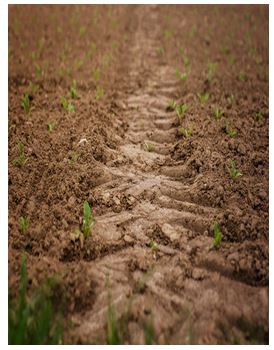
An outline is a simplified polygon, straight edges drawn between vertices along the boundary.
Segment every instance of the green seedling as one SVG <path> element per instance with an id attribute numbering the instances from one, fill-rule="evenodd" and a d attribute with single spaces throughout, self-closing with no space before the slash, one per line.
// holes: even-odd
<path id="1" fill-rule="evenodd" d="M 176 74 L 177 78 L 183 82 L 185 82 L 187 80 L 188 76 L 189 75 L 185 72 L 182 72 L 178 69 L 176 69 Z"/>
<path id="2" fill-rule="evenodd" d="M 232 67 L 234 65 L 236 61 L 235 57 L 231 54 L 231 55 L 227 57 L 228 64 L 229 63 Z"/>
<path id="3" fill-rule="evenodd" d="M 19 155 L 18 158 L 14 159 L 12 163 L 13 163 L 13 165 L 18 167 L 22 167 L 26 164 L 27 160 L 26 155 L 25 157 L 24 145 L 20 140 L 17 145 Z"/>
<path id="4" fill-rule="evenodd" d="M 86 27 L 85 26 L 81 26 L 79 29 L 79 33 L 80 37 L 83 37 L 85 35 L 86 31 Z"/>
<path id="5" fill-rule="evenodd" d="M 55 123 L 49 121 L 47 124 L 48 131 L 51 132 L 52 132 L 55 127 Z"/>
<path id="6" fill-rule="evenodd" d="M 182 127 L 177 130 L 182 134 L 185 139 L 188 139 L 191 135 L 193 131 L 193 127 L 191 126 L 187 128 L 184 128 Z"/>
<path id="7" fill-rule="evenodd" d="M 164 33 L 164 38 L 167 40 L 171 39 L 172 35 L 172 31 L 170 30 L 165 30 Z"/>
<path id="8" fill-rule="evenodd" d="M 189 59 L 186 54 L 183 48 L 180 49 L 180 53 L 182 60 L 183 64 L 186 66 L 188 66 L 190 62 L 189 63 Z"/>
<path id="9" fill-rule="evenodd" d="M 206 103 L 208 100 L 210 96 L 208 92 L 204 92 L 206 93 L 198 93 L 197 96 L 201 104 L 202 103 Z"/>
<path id="10" fill-rule="evenodd" d="M 159 56 L 163 56 L 165 52 L 163 47 L 159 47 L 161 48 L 157 48 L 156 51 Z"/>
<path id="11" fill-rule="evenodd" d="M 245 82 L 247 80 L 247 76 L 242 70 L 239 74 L 239 77 L 240 81 Z"/>
<path id="12" fill-rule="evenodd" d="M 75 110 L 73 103 L 69 101 L 63 96 L 62 95 L 60 101 L 63 108 L 65 110 L 69 112 L 74 112 Z"/>
<path id="13" fill-rule="evenodd" d="M 98 82 L 100 80 L 101 72 L 99 67 L 98 67 L 92 71 L 92 77 L 95 82 Z"/>
<path id="14" fill-rule="evenodd" d="M 76 86 L 76 82 L 74 79 L 73 82 L 70 88 L 70 96 L 72 99 L 79 98 L 78 94 L 77 93 Z"/>
<path id="15" fill-rule="evenodd" d="M 230 95 L 227 99 L 228 103 L 232 105 L 236 102 L 236 100 L 234 94 L 230 94 Z"/>
<path id="16" fill-rule="evenodd" d="M 217 65 L 218 64 L 210 62 L 209 64 L 208 62 L 208 69 L 207 78 L 210 83 L 213 80 L 215 73 Z"/>
<path id="17" fill-rule="evenodd" d="M 171 100 L 168 105 L 167 108 L 167 110 L 171 110 L 172 111 L 176 109 L 177 104 L 175 100 Z"/>
<path id="18" fill-rule="evenodd" d="M 153 251 L 157 251 L 158 247 L 157 243 L 153 240 L 151 240 L 149 244 L 149 245 L 152 250 Z"/>
<path id="19" fill-rule="evenodd" d="M 153 152 L 155 149 L 154 145 L 153 145 L 149 143 L 146 143 L 145 141 L 144 146 L 145 150 L 149 152 Z"/>
<path id="20" fill-rule="evenodd" d="M 114 308 L 112 302 L 111 289 L 110 291 L 108 276 L 107 276 L 108 296 L 108 300 L 107 319 L 107 344 L 110 345 L 118 345 L 121 343 L 120 334 L 119 336 L 117 321 Z"/>
<path id="21" fill-rule="evenodd" d="M 192 38 L 193 38 L 197 35 L 198 31 L 197 26 L 195 25 L 193 25 L 189 33 L 189 37 Z"/>
<path id="22" fill-rule="evenodd" d="M 83 205 L 83 217 L 82 232 L 85 238 L 87 238 L 90 236 L 92 228 L 94 224 L 94 219 L 91 213 L 90 207 L 87 201 L 85 201 Z"/>
<path id="23" fill-rule="evenodd" d="M 214 228 L 214 240 L 213 244 L 214 248 L 218 249 L 221 243 L 222 235 L 222 234 L 220 230 L 219 224 L 216 222 L 215 221 Z"/>
<path id="24" fill-rule="evenodd" d="M 230 49 L 226 46 L 223 46 L 220 48 L 220 52 L 224 55 L 228 55 L 230 53 Z"/>
<path id="25" fill-rule="evenodd" d="M 256 112 L 255 117 L 256 121 L 261 122 L 263 119 L 263 114 L 260 110 L 259 112 Z"/>
<path id="26" fill-rule="evenodd" d="M 230 167 L 228 169 L 230 176 L 234 182 L 239 176 L 240 178 L 243 174 L 237 170 L 236 166 L 235 161 L 232 160 L 230 163 Z"/>
<path id="27" fill-rule="evenodd" d="M 28 90 L 31 96 L 35 96 L 37 92 L 39 89 L 39 85 L 35 84 L 31 81 L 29 81 L 29 83 Z"/>
<path id="28" fill-rule="evenodd" d="M 35 67 L 35 73 L 37 77 L 40 77 L 41 76 L 43 72 L 42 67 L 38 64 L 36 62 Z"/>
<path id="29" fill-rule="evenodd" d="M 80 155 L 75 151 L 71 151 L 69 154 L 69 160 L 70 164 L 75 164 L 77 162 Z"/>
<path id="30" fill-rule="evenodd" d="M 153 325 L 152 318 L 144 323 L 144 328 L 143 326 L 144 331 L 145 341 L 146 345 L 151 345 L 155 344 L 155 330 Z"/>
<path id="31" fill-rule="evenodd" d="M 101 100 L 104 96 L 104 91 L 103 87 L 102 87 L 98 85 L 96 88 L 95 97 L 96 95 L 96 100 Z"/>
<path id="32" fill-rule="evenodd" d="M 219 107 L 215 106 L 212 108 L 212 110 L 213 114 L 216 120 L 222 119 L 221 118 L 224 114 L 224 113 Z"/>
<path id="33" fill-rule="evenodd" d="M 44 280 L 40 287 L 33 290 L 31 294 L 27 296 L 28 284 L 28 278 L 25 255 L 21 257 L 20 279 L 19 294 L 17 299 L 11 300 L 9 295 L 9 310 L 8 325 L 9 329 L 8 336 L 10 345 L 40 345 L 61 344 L 62 340 L 63 326 L 62 327 L 63 319 L 54 298 L 54 293 L 58 286 L 58 280 L 52 277 Z"/>
<path id="34" fill-rule="evenodd" d="M 225 131 L 227 135 L 231 138 L 233 138 L 237 136 L 237 130 L 235 130 L 230 126 L 228 122 L 227 122 L 225 126 Z"/>
<path id="35" fill-rule="evenodd" d="M 29 226 L 29 222 L 28 218 L 27 218 L 23 216 L 22 215 L 19 219 L 19 224 L 20 230 L 24 235 L 27 231 Z"/>
<path id="36" fill-rule="evenodd" d="M 29 113 L 31 109 L 30 105 L 30 101 L 29 94 L 27 93 L 25 93 L 22 98 L 21 102 L 21 106 L 22 106 L 26 114 L 28 114 Z"/>
<path id="37" fill-rule="evenodd" d="M 182 105 L 177 105 L 175 109 L 176 111 L 176 113 L 180 124 L 182 117 L 183 119 L 184 115 L 188 108 L 187 104 L 180 104 Z"/>

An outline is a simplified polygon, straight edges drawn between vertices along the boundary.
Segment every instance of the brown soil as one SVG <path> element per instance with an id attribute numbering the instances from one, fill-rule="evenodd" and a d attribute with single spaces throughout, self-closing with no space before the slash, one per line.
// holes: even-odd
<path id="1" fill-rule="evenodd" d="M 65 305 L 65 321 L 64 343 L 106 343 L 108 298 L 107 275 L 110 281 L 112 300 L 119 326 L 127 318 L 122 343 L 145 344 L 144 325 L 151 321 L 155 330 L 154 342 L 158 344 L 201 344 L 268 343 L 268 262 L 269 256 L 268 233 L 268 85 L 268 6 L 16 6 L 9 6 L 9 286 L 11 297 L 18 296 L 21 251 L 26 251 L 30 290 L 41 283 L 46 276 L 58 275 L 61 279 L 59 293 Z M 95 221 L 93 233 L 83 244 L 71 234 L 81 223 L 83 201 L 88 199 Z M 189 105 L 180 126 L 194 128 L 187 140 L 178 131 L 179 124 L 175 112 L 167 108 L 171 99 Z M 78 99 L 74 100 L 75 112 L 69 114 L 60 106 L 60 96 L 67 96 L 73 79 L 77 81 Z M 28 116 L 21 107 L 22 94 L 29 90 L 29 80 L 39 86 L 38 92 L 30 92 L 32 110 Z M 24 143 L 27 162 L 23 167 L 15 167 L 12 162 L 18 157 L 17 143 L 19 139 Z M 213 223 L 218 221 L 222 234 L 220 249 L 213 249 Z M 227 172 L 232 159 L 242 174 L 234 182 Z M 27 216 L 31 225 L 25 235 L 20 231 L 18 221 L 20 216 Z M 219 121 L 214 118 L 212 109 L 216 104 L 225 112 Z M 208 62 L 217 63 L 212 82 L 208 78 Z M 225 132 L 226 121 L 238 133 L 231 139 Z M 176 68 L 190 73 L 184 83 L 176 75 Z M 197 94 L 208 91 L 210 95 L 207 103 L 200 103 Z M 190 63 L 184 68 L 179 49 L 184 49 Z M 53 132 L 47 130 L 48 120 L 56 123 Z M 104 89 L 104 97 L 97 99 L 99 89 Z M 100 68 L 100 77 L 96 76 L 96 68 Z"/>

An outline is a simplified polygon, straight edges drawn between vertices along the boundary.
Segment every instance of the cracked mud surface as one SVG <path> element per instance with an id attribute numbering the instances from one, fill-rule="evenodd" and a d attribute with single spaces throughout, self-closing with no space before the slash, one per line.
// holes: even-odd
<path id="1" fill-rule="evenodd" d="M 26 251 L 30 284 L 35 286 L 47 275 L 61 275 L 60 289 L 65 301 L 65 316 L 68 323 L 64 336 L 64 343 L 106 343 L 108 298 L 107 275 L 110 282 L 112 300 L 119 326 L 125 318 L 126 330 L 123 343 L 145 344 L 144 324 L 153 323 L 156 344 L 231 344 L 268 343 L 268 38 L 268 7 L 240 6 L 128 6 L 97 7 L 97 29 L 101 36 L 98 45 L 98 56 L 75 72 L 80 98 L 75 104 L 75 115 L 65 114 L 59 105 L 59 95 L 65 95 L 71 78 L 58 78 L 50 66 L 41 78 L 35 78 L 22 52 L 16 46 L 18 37 L 11 25 L 15 19 L 24 23 L 28 10 L 19 6 L 10 8 L 9 122 L 12 127 L 9 131 L 9 286 L 14 296 L 18 287 L 21 251 Z M 114 40 L 120 44 L 100 81 L 107 94 L 101 102 L 94 99 L 95 84 L 88 73 L 102 58 L 103 42 L 111 44 Z M 96 222 L 92 234 L 83 244 L 70 236 L 82 216 L 82 203 L 87 198 Z M 31 78 L 40 85 L 40 91 L 33 101 L 35 108 L 28 120 L 20 108 L 20 99 Z M 178 132 L 179 123 L 175 112 L 166 108 L 172 98 L 189 106 L 180 126 L 193 126 L 193 132 L 187 140 Z M 178 52 L 184 46 L 189 58 L 191 69 L 187 81 L 183 83 L 176 78 L 175 69 L 182 66 Z M 24 167 L 18 169 L 11 164 L 16 155 L 16 143 L 19 138 L 26 144 L 28 161 Z M 213 249 L 213 226 L 215 221 L 219 223 L 222 234 L 220 249 Z M 227 168 L 232 158 L 244 175 L 233 181 L 229 176 Z M 216 76 L 210 85 L 206 78 L 207 64 L 210 60 L 217 62 Z M 19 230 L 18 217 L 23 214 L 30 218 L 30 228 L 24 236 Z M 217 104 L 222 107 L 225 115 L 219 120 L 213 119 L 211 107 Z M 95 11 L 79 6 L 77 11 L 87 23 Z M 224 132 L 226 120 L 239 132 L 235 138 L 230 138 Z M 201 105 L 196 94 L 207 90 L 211 95 L 207 103 Z M 46 128 L 47 118 L 55 118 L 57 127 L 50 135 Z M 119 18 L 118 28 L 110 26 L 106 13 Z M 80 155 L 76 164 L 70 164 L 68 154 L 73 150 Z M 42 20 L 40 34 L 50 38 L 52 33 Z M 59 41 L 54 35 L 53 46 L 41 55 L 46 60 Z M 82 52 L 88 45 L 78 42 L 72 52 Z M 65 13 L 56 7 L 56 15 L 64 26 Z M 25 28 L 21 35 L 27 40 L 31 29 Z M 247 81 L 239 80 L 238 75 L 244 69 Z M 255 58 L 250 53 L 250 46 L 257 48 Z M 263 118 L 259 121 L 254 117 L 260 110 Z M 88 31 L 85 40 L 95 40 Z M 234 65 L 227 63 L 233 54 Z M 127 38 L 122 40 L 122 33 L 127 33 Z M 83 137 L 88 141 L 78 144 Z M 229 27 L 231 35 L 225 35 Z M 222 52 L 226 48 L 227 58 Z"/>

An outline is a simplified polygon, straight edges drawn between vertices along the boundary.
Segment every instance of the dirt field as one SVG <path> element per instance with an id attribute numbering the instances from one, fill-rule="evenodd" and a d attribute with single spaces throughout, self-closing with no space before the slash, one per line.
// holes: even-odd
<path id="1" fill-rule="evenodd" d="M 31 304 L 47 277 L 54 279 L 45 298 L 51 302 L 53 319 L 57 313 L 62 319 L 62 335 L 54 340 L 50 335 L 41 341 L 69 344 L 268 344 L 269 327 L 268 322 L 269 249 L 268 238 L 269 203 L 268 192 L 269 185 L 268 28 L 268 6 L 149 6 L 67 6 L 9 5 L 9 299 L 12 306 L 22 293 L 22 255 L 26 258 L 27 277 L 25 301 Z M 84 200 L 88 202 L 95 221 L 90 236 L 85 239 L 78 229 L 82 229 Z M 37 343 L 30 331 L 29 342 Z"/>

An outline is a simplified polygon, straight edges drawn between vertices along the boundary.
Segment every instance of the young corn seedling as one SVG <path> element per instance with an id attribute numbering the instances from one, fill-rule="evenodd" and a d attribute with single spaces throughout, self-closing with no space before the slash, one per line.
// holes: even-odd
<path id="1" fill-rule="evenodd" d="M 247 80 L 247 76 L 242 70 L 239 74 L 239 77 L 240 81 L 245 82 Z"/>
<path id="2" fill-rule="evenodd" d="M 198 93 L 197 95 L 200 102 L 201 103 L 206 103 L 208 101 L 209 97 L 210 96 L 208 92 L 204 92 L 206 93 Z"/>
<path id="3" fill-rule="evenodd" d="M 155 149 L 154 145 L 153 145 L 149 143 L 146 143 L 145 141 L 144 145 L 144 149 L 148 152 L 153 152 Z"/>
<path id="4" fill-rule="evenodd" d="M 181 121 L 184 116 L 184 115 L 188 108 L 187 104 L 180 104 L 182 105 L 177 105 L 176 108 L 175 108 L 179 123 L 181 123 Z"/>
<path id="5" fill-rule="evenodd" d="M 26 114 L 30 114 L 29 113 L 31 109 L 30 105 L 30 101 L 29 94 L 27 93 L 25 93 L 22 98 L 21 102 L 21 106 L 22 106 Z"/>
<path id="6" fill-rule="evenodd" d="M 216 63 L 214 63 L 210 62 L 209 64 L 208 62 L 208 69 L 207 78 L 210 83 L 213 79 L 215 74 L 217 64 L 216 66 Z"/>
<path id="7" fill-rule="evenodd" d="M 100 80 L 101 75 L 101 71 L 99 67 L 98 67 L 94 69 L 91 74 L 94 81 L 97 82 Z"/>
<path id="8" fill-rule="evenodd" d="M 31 96 L 35 96 L 37 92 L 39 89 L 39 85 L 35 84 L 31 81 L 29 81 L 29 84 L 28 89 L 29 93 Z"/>
<path id="9" fill-rule="evenodd" d="M 52 132 L 55 127 L 55 123 L 49 121 L 47 124 L 48 131 L 51 132 Z"/>
<path id="10" fill-rule="evenodd" d="M 176 109 L 177 104 L 175 100 L 171 100 L 168 105 L 167 108 L 168 111 L 172 111 Z"/>
<path id="11" fill-rule="evenodd" d="M 182 134 L 185 139 L 187 139 L 191 136 L 193 129 L 193 127 L 191 126 L 187 128 L 184 128 L 182 127 L 177 130 Z"/>
<path id="12" fill-rule="evenodd" d="M 225 126 L 225 131 L 227 135 L 231 138 L 233 138 L 237 136 L 237 130 L 235 130 L 230 126 L 228 122 L 227 122 Z"/>
<path id="13" fill-rule="evenodd" d="M 165 52 L 163 47 L 159 47 L 161 48 L 157 48 L 156 51 L 159 56 L 163 56 Z"/>
<path id="14" fill-rule="evenodd" d="M 172 35 L 172 31 L 170 30 L 165 30 L 164 32 L 164 36 L 166 40 L 167 40 L 171 39 Z"/>
<path id="15" fill-rule="evenodd" d="M 221 243 L 222 235 L 222 234 L 220 230 L 219 224 L 215 222 L 214 227 L 214 240 L 213 244 L 214 248 L 218 249 Z"/>
<path id="16" fill-rule="evenodd" d="M 91 213 L 90 207 L 87 201 L 85 201 L 83 205 L 83 219 L 82 228 L 82 232 L 85 238 L 89 237 L 91 233 L 92 228 L 94 224 L 94 219 Z"/>
<path id="17" fill-rule="evenodd" d="M 240 173 L 236 167 L 235 161 L 232 160 L 230 163 L 230 167 L 228 168 L 229 174 L 233 181 L 235 181 L 237 178 L 242 176 L 243 174 L 241 172 Z"/>
<path id="18" fill-rule="evenodd" d="M 27 218 L 23 216 L 22 215 L 19 219 L 19 224 L 20 230 L 24 235 L 27 231 L 29 226 L 29 222 L 28 218 Z"/>
<path id="19" fill-rule="evenodd" d="M 80 155 L 75 151 L 70 151 L 69 154 L 69 162 L 72 166 L 73 165 L 77 162 Z"/>
<path id="20" fill-rule="evenodd" d="M 180 53 L 182 60 L 183 64 L 187 67 L 188 66 L 190 62 L 189 63 L 189 58 L 187 57 L 183 48 L 180 49 Z"/>
<path id="21" fill-rule="evenodd" d="M 104 91 L 103 87 L 102 87 L 98 85 L 96 88 L 95 97 L 96 95 L 96 100 L 101 100 L 104 96 Z"/>
<path id="22" fill-rule="evenodd" d="M 43 73 L 42 67 L 38 64 L 36 62 L 35 67 L 35 73 L 37 77 L 41 77 Z"/>
<path id="23" fill-rule="evenodd" d="M 212 110 L 213 114 L 216 120 L 222 119 L 221 118 L 224 114 L 224 113 L 219 107 L 215 106 L 212 108 Z"/>
<path id="24" fill-rule="evenodd" d="M 260 110 L 259 112 L 256 112 L 255 117 L 256 121 L 261 122 L 263 119 L 263 114 Z"/>
<path id="25" fill-rule="evenodd" d="M 79 98 L 78 94 L 77 93 L 76 86 L 76 82 L 74 79 L 73 82 L 70 88 L 70 96 L 72 99 Z"/>
<path id="26" fill-rule="evenodd" d="M 188 76 L 189 75 L 185 72 L 182 72 L 178 69 L 176 69 L 176 74 L 177 78 L 183 82 L 185 82 L 187 80 Z"/>
<path id="27" fill-rule="evenodd" d="M 12 162 L 14 166 L 21 167 L 22 167 L 26 164 L 27 160 L 26 156 L 25 155 L 24 149 L 24 145 L 20 140 L 17 145 L 19 156 Z"/>
<path id="28" fill-rule="evenodd" d="M 64 110 L 68 111 L 69 112 L 74 112 L 75 110 L 73 103 L 69 101 L 63 96 L 62 96 L 60 100 L 62 106 Z"/>

